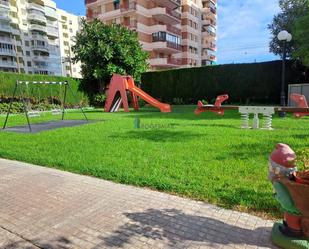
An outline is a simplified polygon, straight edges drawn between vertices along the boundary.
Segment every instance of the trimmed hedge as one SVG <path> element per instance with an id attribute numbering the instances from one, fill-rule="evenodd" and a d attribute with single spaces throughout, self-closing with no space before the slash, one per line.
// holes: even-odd
<path id="1" fill-rule="evenodd" d="M 0 102 L 8 102 L 8 99 L 12 97 L 15 84 L 17 80 L 32 81 L 68 81 L 73 92 L 75 93 L 77 100 L 75 100 L 70 90 L 68 90 L 66 100 L 67 104 L 72 106 L 77 104 L 81 104 L 85 105 L 88 101 L 86 97 L 83 92 L 79 90 L 79 86 L 80 82 L 76 79 L 65 77 L 56 76 L 40 75 L 20 74 L 14 73 L 0 72 Z M 24 97 L 28 98 L 32 98 L 38 101 L 45 99 L 58 98 L 62 96 L 64 92 L 64 86 L 60 87 L 59 85 L 37 85 L 29 84 L 27 88 L 25 85 L 20 85 L 19 89 L 20 89 L 25 93 Z M 17 94 L 17 99 L 21 97 L 20 90 Z"/>
<path id="2" fill-rule="evenodd" d="M 196 68 L 177 69 L 173 70 L 154 72 L 149 72 L 142 75 L 142 88 L 148 93 L 156 98 L 169 103 L 196 104 L 198 100 L 206 99 L 213 102 L 217 95 L 224 94 L 229 94 L 230 98 L 228 103 L 248 103 L 279 104 L 280 100 L 281 79 L 282 65 L 282 61 L 270 61 L 272 62 L 244 64 L 235 64 L 211 66 Z M 287 84 L 295 83 L 304 83 L 303 69 L 294 62 L 288 61 L 286 72 Z"/>

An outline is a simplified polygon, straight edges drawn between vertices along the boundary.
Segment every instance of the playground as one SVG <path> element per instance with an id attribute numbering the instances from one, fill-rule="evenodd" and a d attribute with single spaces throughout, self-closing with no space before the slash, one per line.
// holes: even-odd
<path id="1" fill-rule="evenodd" d="M 89 110 L 85 111 L 89 121 L 100 121 L 90 122 L 81 126 L 68 127 L 36 133 L 15 133 L 7 131 L 0 131 L 0 157 L 17 160 L 100 178 L 131 185 L 141 186 L 195 199 L 207 201 L 228 208 L 248 212 L 270 218 L 280 217 L 279 205 L 272 195 L 272 187 L 267 178 L 268 168 L 268 156 L 277 142 L 290 144 L 300 156 L 299 165 L 303 167 L 302 158 L 309 146 L 308 125 L 308 116 L 296 120 L 290 113 L 284 120 L 274 114 L 273 121 L 274 131 L 240 129 L 241 124 L 240 115 L 236 110 L 226 111 L 224 117 L 208 112 L 197 116 L 193 113 L 197 106 L 172 106 L 173 113 L 161 113 L 158 109 L 150 107 L 141 108 L 139 112 L 128 112 L 107 113 L 100 109 Z M 61 115 L 53 116 L 50 112 L 38 117 L 31 117 L 32 124 L 61 119 Z M 27 124 L 25 115 L 11 115 L 8 123 L 9 127 Z M 83 120 L 83 115 L 79 110 L 66 113 L 66 120 Z M 134 122 L 137 116 L 142 124 L 140 129 L 135 129 Z M 4 122 L 6 116 L 0 116 L 0 123 Z"/>

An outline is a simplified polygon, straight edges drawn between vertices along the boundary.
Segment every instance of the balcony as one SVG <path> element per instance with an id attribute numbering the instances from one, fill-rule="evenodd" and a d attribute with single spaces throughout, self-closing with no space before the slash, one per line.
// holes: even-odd
<path id="1" fill-rule="evenodd" d="M 45 70 L 49 69 L 49 64 L 47 63 L 36 63 L 38 64 L 34 64 L 33 67 L 33 68 L 38 70 L 42 70 L 47 69 Z"/>
<path id="2" fill-rule="evenodd" d="M 213 36 L 211 37 L 216 37 L 216 28 L 214 26 L 210 25 L 206 26 L 203 26 L 202 28 L 202 32 L 207 34 L 208 35 Z"/>
<path id="3" fill-rule="evenodd" d="M 47 27 L 47 35 L 50 37 L 56 38 L 59 37 L 58 29 L 53 27 Z"/>
<path id="4" fill-rule="evenodd" d="M 45 12 L 45 10 L 44 6 L 34 3 L 29 3 L 28 5 L 28 9 L 38 10 L 44 12 Z"/>
<path id="5" fill-rule="evenodd" d="M 8 61 L 0 60 L 0 68 L 17 68 L 17 63 L 13 61 Z"/>
<path id="6" fill-rule="evenodd" d="M 216 61 L 216 56 L 213 54 L 204 54 L 206 55 L 202 55 L 202 60 L 211 61 L 212 62 Z"/>
<path id="7" fill-rule="evenodd" d="M 0 36 L 0 43 L 11 44 L 13 44 L 13 39 L 9 37 Z"/>
<path id="8" fill-rule="evenodd" d="M 136 20 L 134 21 L 124 21 L 123 26 L 127 27 L 127 28 L 135 30 L 136 28 L 137 30 L 137 21 Z"/>
<path id="9" fill-rule="evenodd" d="M 45 62 L 49 59 L 49 56 L 36 56 L 32 57 L 33 62 L 34 61 Z"/>
<path id="10" fill-rule="evenodd" d="M 182 46 L 179 44 L 167 41 L 156 41 L 152 43 L 150 48 L 154 50 L 154 51 L 166 53 L 171 54 L 176 53 L 180 53 L 182 50 Z"/>
<path id="11" fill-rule="evenodd" d="M 37 21 L 44 23 L 46 23 L 46 17 L 42 14 L 33 13 L 29 13 L 28 16 L 28 20 L 32 20 Z"/>
<path id="12" fill-rule="evenodd" d="M 175 9 L 181 6 L 181 0 L 154 0 L 154 1 L 157 5 L 166 7 L 170 9 Z"/>
<path id="13" fill-rule="evenodd" d="M 46 31 L 46 26 L 44 26 L 36 24 L 31 24 L 29 28 L 30 28 L 30 30 L 43 32 L 46 33 L 47 29 Z"/>
<path id="14" fill-rule="evenodd" d="M 57 20 L 58 17 L 55 9 L 51 8 L 46 8 L 45 11 L 45 16 L 50 19 L 54 21 Z"/>
<path id="15" fill-rule="evenodd" d="M 8 1 L 0 0 L 0 7 L 2 7 L 8 9 L 9 9 L 9 2 Z"/>
<path id="16" fill-rule="evenodd" d="M 210 43 L 204 44 L 202 45 L 203 49 L 206 49 L 211 51 L 212 52 L 216 52 L 217 50 L 216 44 L 211 42 Z"/>
<path id="17" fill-rule="evenodd" d="M 151 66 L 156 67 L 165 68 L 169 68 L 180 67 L 182 64 L 182 59 L 170 58 L 153 58 L 148 60 Z"/>
<path id="18" fill-rule="evenodd" d="M 31 46 L 33 51 L 46 52 L 50 51 L 49 50 L 49 49 L 48 45 L 40 45 L 36 44 Z"/>
<path id="19" fill-rule="evenodd" d="M 136 11 L 137 7 L 137 3 L 135 2 L 128 2 L 130 3 L 122 4 L 120 7 L 120 9 L 123 14 L 125 12 Z"/>
<path id="20" fill-rule="evenodd" d="M 7 56 L 11 56 L 16 57 L 16 51 L 12 49 L 8 49 L 0 48 L 0 55 Z"/>
<path id="21" fill-rule="evenodd" d="M 175 24 L 180 23 L 181 19 L 181 14 L 172 10 L 167 8 L 157 7 L 150 10 L 150 11 L 152 15 L 157 21 L 169 24 Z"/>
<path id="22" fill-rule="evenodd" d="M 121 10 L 119 9 L 115 9 L 117 10 L 110 11 L 103 13 L 94 12 L 93 15 L 93 17 L 98 17 L 100 20 L 105 21 L 103 20 L 108 20 L 122 16 L 121 15 Z"/>
<path id="23" fill-rule="evenodd" d="M 174 26 L 168 24 L 164 25 L 158 24 L 157 25 L 153 25 L 149 27 L 150 26 L 146 26 L 145 31 L 147 32 L 156 33 L 161 31 L 162 32 L 168 32 L 175 35 L 180 36 L 182 35 L 181 30 L 177 28 Z"/>
<path id="24" fill-rule="evenodd" d="M 12 29 L 10 25 L 6 25 L 0 24 L 0 31 L 10 33 L 12 33 Z"/>
<path id="25" fill-rule="evenodd" d="M 9 22 L 10 21 L 10 17 L 7 11 L 1 11 L 0 14 L 0 20 L 3 20 Z"/>

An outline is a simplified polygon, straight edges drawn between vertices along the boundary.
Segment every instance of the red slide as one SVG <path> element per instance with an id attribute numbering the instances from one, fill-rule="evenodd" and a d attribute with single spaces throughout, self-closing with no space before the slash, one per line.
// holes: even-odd
<path id="1" fill-rule="evenodd" d="M 171 112 L 171 106 L 168 104 L 162 103 L 157 100 L 149 95 L 139 88 L 135 86 L 130 86 L 129 84 L 128 90 L 135 94 L 142 99 L 151 105 L 159 109 L 160 109 L 161 112 Z"/>
<path id="2" fill-rule="evenodd" d="M 142 99 L 151 105 L 157 108 L 162 112 L 171 112 L 171 106 L 168 104 L 162 103 L 149 95 L 139 88 L 135 86 L 133 78 L 129 76 L 123 76 L 116 74 L 114 74 L 111 80 L 107 94 L 107 98 L 105 106 L 105 112 L 114 112 L 118 111 L 121 105 L 123 106 L 125 112 L 129 112 L 128 99 L 127 95 L 127 91 L 131 92 L 132 96 L 133 107 L 137 112 L 138 108 L 139 110 L 137 97 Z"/>

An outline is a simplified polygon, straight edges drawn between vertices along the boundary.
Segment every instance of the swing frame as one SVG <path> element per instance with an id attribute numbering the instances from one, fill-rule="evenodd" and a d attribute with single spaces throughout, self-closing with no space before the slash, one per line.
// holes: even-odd
<path id="1" fill-rule="evenodd" d="M 18 91 L 19 90 L 23 107 L 23 111 L 25 115 L 29 129 L 29 132 L 32 132 L 31 124 L 30 122 L 27 105 L 26 100 L 24 93 L 21 88 L 19 88 L 20 85 L 24 85 L 35 84 L 39 84 L 44 85 L 42 84 L 49 85 L 64 85 L 64 95 L 59 97 L 63 97 L 63 101 L 61 101 L 61 105 L 62 115 L 61 120 L 64 120 L 65 110 L 65 106 L 67 94 L 68 89 L 71 93 L 76 102 L 78 102 L 77 98 L 72 89 L 68 81 L 51 82 L 49 81 L 21 81 L 17 80 L 15 84 L 12 98 L 11 98 L 6 117 L 3 127 L 3 131 L 6 128 L 9 117 L 10 116 L 11 112 L 13 101 Z M 87 122 L 89 121 L 81 105 L 79 103 L 78 107 L 81 111 L 84 117 Z"/>

